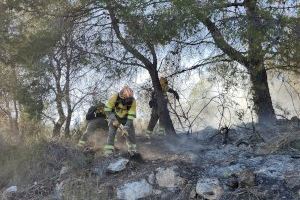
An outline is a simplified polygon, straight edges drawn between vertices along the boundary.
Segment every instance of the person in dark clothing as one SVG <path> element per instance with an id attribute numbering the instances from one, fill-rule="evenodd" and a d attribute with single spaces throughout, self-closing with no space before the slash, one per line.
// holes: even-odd
<path id="1" fill-rule="evenodd" d="M 146 135 L 149 139 L 153 133 L 154 128 L 156 125 L 159 119 L 160 114 L 158 108 L 158 104 L 155 92 L 153 91 L 151 96 L 151 100 L 149 102 L 149 107 L 152 108 L 151 113 L 151 117 L 147 128 Z M 160 84 L 165 98 L 167 98 L 167 92 L 172 93 L 177 100 L 179 100 L 179 96 L 177 92 L 169 87 L 167 78 L 163 77 L 161 77 L 160 80 Z M 165 129 L 161 123 L 159 123 L 159 134 L 165 135 Z"/>
<path id="2" fill-rule="evenodd" d="M 90 107 L 87 114 L 86 115 L 87 125 L 86 129 L 84 133 L 80 139 L 78 145 L 82 147 L 86 146 L 89 138 L 96 133 L 101 132 L 107 132 L 108 130 L 108 126 L 106 116 L 104 110 L 105 104 L 101 102 L 100 102 L 95 106 Z"/>

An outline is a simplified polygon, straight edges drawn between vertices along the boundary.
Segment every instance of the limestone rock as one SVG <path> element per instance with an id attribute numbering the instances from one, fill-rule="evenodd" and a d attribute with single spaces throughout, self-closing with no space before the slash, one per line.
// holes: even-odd
<path id="1" fill-rule="evenodd" d="M 16 194 L 17 190 L 17 186 L 12 186 L 8 188 L 3 192 L 2 197 L 3 200 L 7 200 L 14 199 L 14 195 Z"/>
<path id="2" fill-rule="evenodd" d="M 196 186 L 196 193 L 202 197 L 209 200 L 219 200 L 224 192 L 222 186 L 221 188 L 220 183 L 218 179 L 216 178 L 201 178 L 203 179 L 199 179 Z"/>
<path id="3" fill-rule="evenodd" d="M 195 189 L 192 189 L 189 196 L 189 199 L 193 199 L 196 198 L 197 194 Z"/>
<path id="4" fill-rule="evenodd" d="M 171 166 L 173 167 L 165 168 L 159 168 L 157 169 L 156 178 L 157 183 L 160 187 L 171 188 L 177 187 L 183 183 L 183 180 L 178 174 L 175 170 L 177 169 L 177 166 Z"/>
<path id="5" fill-rule="evenodd" d="M 155 185 L 155 176 L 153 172 L 148 176 L 148 182 L 153 185 L 154 183 Z"/>
<path id="6" fill-rule="evenodd" d="M 13 193 L 17 192 L 17 186 L 12 186 L 8 188 L 4 191 L 8 193 Z"/>
<path id="7" fill-rule="evenodd" d="M 153 193 L 153 189 L 151 185 L 144 179 L 142 179 L 142 180 L 134 182 L 127 183 L 117 189 L 117 197 L 118 199 L 129 200 L 136 200 L 142 198 L 148 197 L 149 196 Z"/>
<path id="8" fill-rule="evenodd" d="M 129 161 L 130 160 L 123 158 L 121 158 L 116 161 L 109 164 L 108 169 L 107 167 L 108 172 L 114 173 L 119 172 L 125 169 L 127 164 Z"/>

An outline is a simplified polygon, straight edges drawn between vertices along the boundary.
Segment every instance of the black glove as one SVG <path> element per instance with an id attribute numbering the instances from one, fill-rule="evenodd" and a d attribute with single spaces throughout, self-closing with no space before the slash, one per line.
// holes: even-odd
<path id="1" fill-rule="evenodd" d="M 177 92 L 175 91 L 174 90 L 174 95 L 177 100 L 179 100 L 179 96 Z"/>
<path id="2" fill-rule="evenodd" d="M 178 100 L 179 100 L 179 97 L 178 93 L 174 90 L 170 88 L 169 88 L 168 92 L 173 93 L 175 98 Z"/>
<path id="3" fill-rule="evenodd" d="M 153 101 L 151 99 L 149 102 L 149 107 L 152 108 L 153 106 Z"/>

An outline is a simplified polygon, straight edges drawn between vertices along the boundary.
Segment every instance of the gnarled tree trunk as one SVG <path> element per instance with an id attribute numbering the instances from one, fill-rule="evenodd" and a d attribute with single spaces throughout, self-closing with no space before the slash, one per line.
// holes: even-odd
<path id="1" fill-rule="evenodd" d="M 254 109 L 256 113 L 258 118 L 258 122 L 261 124 L 272 124 L 276 121 L 275 112 L 273 108 L 272 101 L 268 84 L 267 73 L 265 69 L 261 63 L 262 67 L 255 66 L 257 67 L 250 67 L 248 68 L 250 72 L 250 78 L 252 85 L 251 89 L 252 89 L 253 100 L 254 104 Z"/>
<path id="2" fill-rule="evenodd" d="M 263 50 L 264 35 L 262 22 L 257 4 L 257 0 L 245 0 L 242 4 L 246 10 L 247 26 L 247 32 L 248 54 L 244 54 L 236 49 L 230 44 L 226 41 L 220 29 L 216 26 L 217 25 L 204 15 L 199 18 L 207 28 L 211 34 L 217 46 L 233 60 L 237 62 L 246 67 L 246 68 L 250 74 L 250 78 L 252 86 L 253 96 L 253 101 L 259 124 L 268 124 L 274 121 L 276 118 L 268 85 L 267 74 L 266 70 L 264 66 L 264 59 L 265 53 Z"/>
<path id="3" fill-rule="evenodd" d="M 248 63 L 246 66 L 250 74 L 250 78 L 252 85 L 254 108 L 258 118 L 258 122 L 261 124 L 272 124 L 275 122 L 276 118 L 272 103 L 272 101 L 268 84 L 267 73 L 264 64 L 264 58 L 265 54 L 263 49 L 264 35 L 263 28 L 263 24 L 261 20 L 257 0 L 245 0 L 245 5 L 248 22 L 248 31 L 247 36 L 249 46 L 248 49 Z"/>
<path id="4" fill-rule="evenodd" d="M 160 122 L 164 127 L 167 134 L 171 135 L 175 135 L 176 133 L 171 119 L 167 105 L 167 100 L 164 95 L 162 91 L 162 89 L 159 80 L 158 72 L 155 69 L 157 69 L 153 67 L 152 70 L 149 70 L 155 94 L 156 94 L 156 96 L 158 104 L 158 108 L 160 119 L 159 117 Z"/>
<path id="5" fill-rule="evenodd" d="M 51 136 L 55 137 L 60 136 L 61 129 L 64 123 L 66 118 L 64 113 L 62 100 L 63 96 L 62 91 L 61 93 L 60 86 L 59 84 L 57 92 L 58 91 L 60 91 L 57 95 L 56 98 L 56 105 L 59 117 L 58 121 L 54 124 L 53 131 L 53 135 Z"/>

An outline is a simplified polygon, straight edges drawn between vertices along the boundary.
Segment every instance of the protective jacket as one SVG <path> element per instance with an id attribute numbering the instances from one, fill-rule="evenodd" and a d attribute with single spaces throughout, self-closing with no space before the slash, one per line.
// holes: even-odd
<path id="1" fill-rule="evenodd" d="M 118 93 L 114 94 L 113 94 L 106 104 L 105 107 L 104 111 L 107 112 L 113 112 L 117 115 L 116 116 L 122 119 L 127 119 L 134 120 L 132 119 L 136 118 L 136 101 L 133 97 L 132 100 L 133 101 L 127 102 L 119 97 Z"/>

